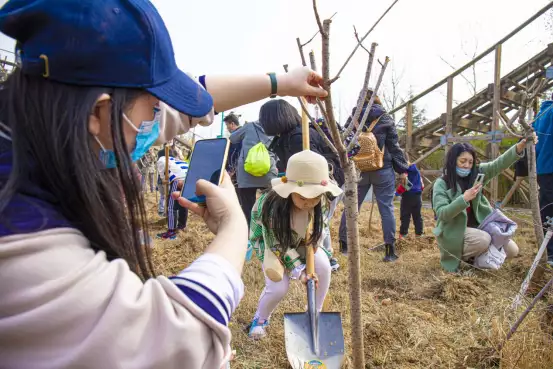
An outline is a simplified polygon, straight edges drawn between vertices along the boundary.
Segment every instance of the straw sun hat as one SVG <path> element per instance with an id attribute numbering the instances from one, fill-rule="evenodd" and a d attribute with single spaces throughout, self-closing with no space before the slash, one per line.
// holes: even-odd
<path id="1" fill-rule="evenodd" d="M 287 199 L 292 192 L 296 193 L 306 198 L 315 198 L 324 193 L 330 192 L 334 196 L 340 195 L 343 191 L 334 183 L 330 181 L 328 163 L 324 157 L 316 153 L 309 150 L 305 150 L 291 156 L 288 161 L 285 177 L 273 179 L 271 182 L 273 190 L 280 196 Z"/>

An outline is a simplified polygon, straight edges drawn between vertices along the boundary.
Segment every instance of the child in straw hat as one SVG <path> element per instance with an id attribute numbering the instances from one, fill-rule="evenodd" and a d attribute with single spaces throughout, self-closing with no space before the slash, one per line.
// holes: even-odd
<path id="1" fill-rule="evenodd" d="M 315 271 L 317 275 L 316 308 L 320 311 L 330 285 L 331 269 L 329 262 L 329 252 L 322 247 L 322 231 L 324 226 L 322 198 L 327 192 L 337 197 L 343 191 L 330 180 L 328 165 L 324 157 L 312 151 L 306 150 L 290 156 L 285 177 L 272 179 L 272 188 L 260 196 L 253 208 L 251 218 L 250 240 L 264 271 L 266 284 L 259 301 L 259 305 L 249 330 L 249 337 L 256 339 L 264 337 L 271 314 L 286 294 L 291 279 L 299 279 L 305 282 L 305 246 L 315 247 Z M 305 234 L 310 230 L 308 240 Z"/>

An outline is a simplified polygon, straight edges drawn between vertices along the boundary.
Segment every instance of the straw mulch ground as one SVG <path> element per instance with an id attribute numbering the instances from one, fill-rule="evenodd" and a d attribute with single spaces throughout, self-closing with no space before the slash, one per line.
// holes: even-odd
<path id="1" fill-rule="evenodd" d="M 433 219 L 431 210 L 425 209 L 425 232 L 428 236 L 416 240 L 413 235 L 398 244 L 400 259 L 394 264 L 381 263 L 382 251 L 372 252 L 369 248 L 382 242 L 378 210 L 373 216 L 373 232 L 368 230 L 369 204 L 364 204 L 360 218 L 362 258 L 363 317 L 367 368 L 526 368 L 531 369 L 552 368 L 552 295 L 539 303 L 500 354 L 493 350 L 503 339 L 517 316 L 509 307 L 532 261 L 536 247 L 532 227 L 521 221 L 516 239 L 522 255 L 496 272 L 465 271 L 462 275 L 450 275 L 441 270 L 436 242 L 432 236 Z M 263 278 L 259 263 L 255 258 L 245 266 L 243 277 L 246 288 L 246 294 L 234 316 L 230 327 L 233 333 L 233 347 L 238 352 L 231 368 L 255 369 L 288 368 L 284 345 L 283 312 L 302 311 L 305 307 L 305 289 L 298 283 L 293 283 L 286 298 L 273 315 L 267 338 L 261 341 L 250 341 L 244 330 L 255 312 L 259 295 L 263 287 Z M 211 240 L 212 235 L 197 217 L 191 216 L 187 230 L 174 241 L 154 240 L 154 261 L 160 273 L 170 275 L 176 273 L 197 257 Z M 326 311 L 341 311 L 347 349 L 349 354 L 350 326 L 347 259 L 339 254 L 341 269 L 333 275 Z M 153 234 L 164 230 L 165 223 L 156 215 L 154 195 L 148 195 L 148 208 Z M 536 280 L 535 293 L 551 275 L 547 273 Z M 337 245 L 338 215 L 337 211 L 333 232 L 334 245 Z M 352 368 L 348 354 L 343 368 Z"/>

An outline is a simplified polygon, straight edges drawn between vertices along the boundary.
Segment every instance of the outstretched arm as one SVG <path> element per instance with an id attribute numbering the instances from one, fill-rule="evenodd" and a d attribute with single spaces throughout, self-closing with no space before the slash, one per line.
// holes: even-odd
<path id="1" fill-rule="evenodd" d="M 271 80 L 268 75 L 260 74 L 261 75 L 237 76 L 202 76 L 199 81 L 213 97 L 215 111 L 224 111 L 269 97 L 271 93 Z M 307 67 L 301 67 L 286 73 L 277 74 L 277 95 L 282 96 L 307 97 L 309 102 L 313 102 L 316 97 L 325 97 L 328 93 L 320 87 L 323 82 L 322 77 Z M 169 141 L 177 135 L 186 133 L 196 124 L 187 116 L 181 113 L 164 103 L 160 103 L 161 114 L 160 119 L 160 134 L 156 144 L 161 144 Z"/>
<path id="2" fill-rule="evenodd" d="M 224 111 L 269 97 L 271 93 L 271 80 L 269 76 L 264 74 L 259 75 L 237 76 L 221 76 L 213 75 L 204 77 L 204 81 L 206 89 L 213 97 L 215 111 Z M 322 83 L 322 77 L 307 67 L 293 69 L 288 73 L 282 73 L 276 74 L 277 84 L 277 95 L 282 96 L 291 96 L 298 97 L 302 96 L 317 97 L 324 97 L 328 94 L 324 89 L 320 87 Z"/>

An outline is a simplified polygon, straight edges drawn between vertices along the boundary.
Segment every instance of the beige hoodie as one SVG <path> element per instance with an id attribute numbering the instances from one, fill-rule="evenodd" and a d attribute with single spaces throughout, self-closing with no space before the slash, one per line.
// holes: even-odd
<path id="1" fill-rule="evenodd" d="M 79 231 L 69 228 L 58 228 L 27 234 L 13 235 L 0 238 L 0 354 L 0 369 L 108 368 L 219 369 L 229 357 L 231 334 L 227 326 L 228 322 L 244 293 L 244 286 L 237 271 L 225 259 L 213 254 L 205 254 L 172 279 L 162 276 L 142 282 L 129 268 L 126 262 L 120 259 L 109 262 L 103 252 L 93 252 L 88 241 Z M 188 129 L 182 115 L 163 105 L 160 140 L 166 141 Z"/>

